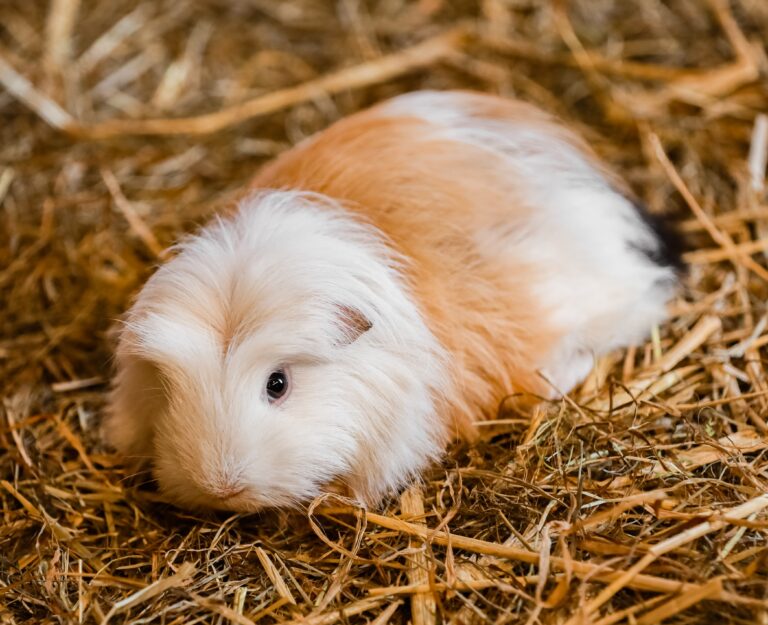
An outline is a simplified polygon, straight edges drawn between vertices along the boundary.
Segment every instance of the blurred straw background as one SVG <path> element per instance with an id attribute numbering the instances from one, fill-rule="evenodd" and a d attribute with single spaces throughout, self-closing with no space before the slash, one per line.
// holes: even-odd
<path id="1" fill-rule="evenodd" d="M 763 0 L 418 0 L 144 0 L 4 0 L 0 6 L 0 478 L 0 623 L 307 623 L 384 623 L 768 624 L 768 308 L 768 204 L 764 185 L 768 136 L 768 4 Z M 629 181 L 653 211 L 676 221 L 690 246 L 685 292 L 674 305 L 674 318 L 645 345 L 602 360 L 579 392 L 527 415 L 504 406 L 477 447 L 455 446 L 443 465 L 384 509 L 366 514 L 332 501 L 306 511 L 234 516 L 196 516 L 165 505 L 142 479 L 131 480 L 95 436 L 110 372 L 110 327 L 176 237 L 204 222 L 217 203 L 246 183 L 264 161 L 343 116 L 389 96 L 418 88 L 469 88 L 511 95 L 536 103 L 576 126 Z"/>

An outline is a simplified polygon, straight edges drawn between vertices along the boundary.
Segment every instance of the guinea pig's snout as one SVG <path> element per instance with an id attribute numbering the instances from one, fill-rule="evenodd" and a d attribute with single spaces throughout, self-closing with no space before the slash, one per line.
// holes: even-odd
<path id="1" fill-rule="evenodd" d="M 218 479 L 211 482 L 205 486 L 208 495 L 219 501 L 223 502 L 232 499 L 245 492 L 246 486 L 240 479 L 235 476 L 222 476 Z"/>

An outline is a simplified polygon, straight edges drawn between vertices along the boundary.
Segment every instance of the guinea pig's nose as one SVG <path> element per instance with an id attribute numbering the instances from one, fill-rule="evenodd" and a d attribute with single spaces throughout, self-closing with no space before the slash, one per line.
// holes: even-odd
<path id="1" fill-rule="evenodd" d="M 210 494 L 217 499 L 222 500 L 227 500 L 235 497 L 241 494 L 246 490 L 246 486 L 236 481 L 223 481 L 210 485 L 209 490 Z"/>

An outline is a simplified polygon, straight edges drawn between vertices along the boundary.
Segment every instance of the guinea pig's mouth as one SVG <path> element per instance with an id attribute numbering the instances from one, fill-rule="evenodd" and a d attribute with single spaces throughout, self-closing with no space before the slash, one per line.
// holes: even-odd
<path id="1" fill-rule="evenodd" d="M 221 510 L 236 511 L 253 511 L 264 507 L 264 505 L 259 503 L 259 498 L 254 496 L 253 491 L 249 489 L 247 485 L 236 484 L 226 486 L 213 489 L 209 492 L 202 495 L 207 501 L 208 507 Z"/>
<path id="2" fill-rule="evenodd" d="M 318 485 L 302 497 L 295 497 L 287 492 L 273 489 L 262 489 L 257 484 L 249 483 L 243 476 L 219 476 L 198 481 L 174 472 L 167 472 L 156 466 L 153 471 L 161 497 L 164 501 L 180 508 L 190 510 L 250 513 L 257 512 L 272 508 L 289 509 L 299 509 L 319 495 L 331 493 L 350 499 L 356 499 L 354 492 L 344 479 L 337 477 L 322 485 Z"/>
<path id="3" fill-rule="evenodd" d="M 219 510 L 242 512 L 254 511 L 263 507 L 254 502 L 253 499 L 243 495 L 246 489 L 244 488 L 239 491 L 227 495 L 212 497 L 210 502 L 208 502 L 208 507 Z"/>
<path id="4" fill-rule="evenodd" d="M 203 485 L 191 483 L 164 483 L 160 480 L 160 494 L 165 501 L 182 509 L 216 512 L 217 511 L 243 513 L 252 513 L 274 508 L 288 509 L 298 507 L 301 502 L 289 496 L 283 496 L 279 493 L 260 490 L 257 486 L 249 484 L 232 484 L 225 487 L 211 488 L 207 485 Z"/>
<path id="5" fill-rule="evenodd" d="M 239 512 L 253 512 L 264 509 L 266 506 L 244 488 L 225 494 L 219 494 L 215 495 L 202 493 L 190 494 L 180 496 L 178 493 L 165 493 L 167 500 L 171 503 L 182 508 L 216 511 Z"/>
<path id="6" fill-rule="evenodd" d="M 236 498 L 247 490 L 247 486 L 236 486 L 234 487 L 230 487 L 221 490 L 213 495 L 214 499 L 224 502 Z"/>

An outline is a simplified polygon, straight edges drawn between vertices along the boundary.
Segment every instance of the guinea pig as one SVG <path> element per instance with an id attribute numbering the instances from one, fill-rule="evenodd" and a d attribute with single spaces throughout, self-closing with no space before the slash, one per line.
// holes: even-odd
<path id="1" fill-rule="evenodd" d="M 494 417 L 502 399 L 514 392 L 552 398 L 568 392 L 588 374 L 597 356 L 642 340 L 653 325 L 662 321 L 678 281 L 678 258 L 660 229 L 579 136 L 537 108 L 521 102 L 478 93 L 422 91 L 400 96 L 340 121 L 282 154 L 260 171 L 232 214 L 224 214 L 177 246 L 177 253 L 148 280 L 123 320 L 116 352 L 116 372 L 105 422 L 106 439 L 122 454 L 148 463 L 164 495 L 179 506 L 247 511 L 300 504 L 339 484 L 369 507 L 407 483 L 438 458 L 452 437 L 473 438 L 477 421 Z"/>

